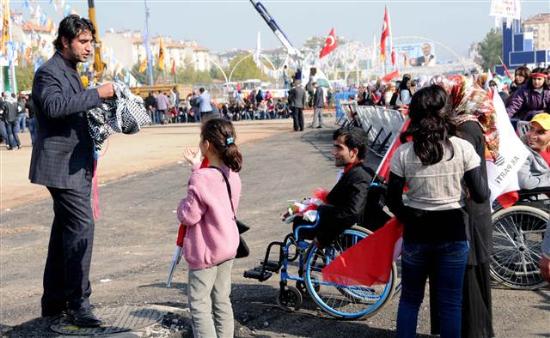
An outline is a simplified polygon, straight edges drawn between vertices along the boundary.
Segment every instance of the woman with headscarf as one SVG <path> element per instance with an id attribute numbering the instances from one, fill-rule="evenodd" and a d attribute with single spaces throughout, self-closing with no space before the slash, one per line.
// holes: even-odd
<path id="1" fill-rule="evenodd" d="M 469 217 L 468 228 L 470 250 L 464 279 L 462 315 L 462 337 L 493 337 L 491 288 L 489 270 L 490 253 L 492 246 L 492 224 L 490 203 L 488 199 L 480 204 L 467 198 L 466 209 Z M 444 85 L 450 95 L 451 115 L 456 127 L 457 136 L 470 142 L 481 159 L 482 174 L 486 179 L 487 173 L 485 159 L 491 157 L 494 161 L 498 156 L 498 134 L 496 126 L 496 114 L 491 97 L 499 94 L 487 92 L 463 76 L 455 76 L 448 79 Z"/>

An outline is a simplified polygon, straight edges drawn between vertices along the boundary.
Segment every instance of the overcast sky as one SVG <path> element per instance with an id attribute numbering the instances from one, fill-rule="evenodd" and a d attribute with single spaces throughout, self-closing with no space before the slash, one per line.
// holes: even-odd
<path id="1" fill-rule="evenodd" d="M 379 40 L 385 4 L 389 7 L 393 37 L 421 36 L 443 43 L 462 55 L 466 55 L 467 49 L 472 42 L 481 40 L 494 24 L 494 19 L 489 16 L 490 0 L 440 0 L 399 0 L 389 1 L 367 0 L 314 0 L 265 0 L 261 1 L 294 45 L 299 47 L 310 35 L 325 36 L 333 26 L 337 35 L 371 44 L 374 34 Z M 213 51 L 220 51 L 235 48 L 255 48 L 257 32 L 261 32 L 263 49 L 274 48 L 281 45 L 248 0 L 147 0 L 151 15 L 150 30 L 153 35 L 169 35 L 177 39 L 194 40 Z M 111 28 L 116 30 L 130 29 L 143 31 L 145 24 L 144 1 L 132 0 L 95 0 L 97 21 L 101 32 Z M 521 2 L 522 19 L 541 12 L 550 12 L 550 0 L 530 0 Z M 39 3 L 43 11 L 56 21 L 61 20 L 61 14 L 55 13 L 49 0 L 34 2 Z M 87 1 L 68 0 L 69 5 L 81 15 L 87 16 Z M 23 0 L 12 0 L 12 6 L 28 14 L 28 10 L 23 8 Z"/>

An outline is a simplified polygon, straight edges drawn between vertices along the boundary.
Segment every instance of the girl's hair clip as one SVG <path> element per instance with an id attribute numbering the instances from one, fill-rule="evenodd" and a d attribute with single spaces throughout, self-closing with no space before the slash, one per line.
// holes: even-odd
<path id="1" fill-rule="evenodd" d="M 226 146 L 230 146 L 228 145 L 234 144 L 234 139 L 233 137 L 230 137 L 226 138 Z"/>

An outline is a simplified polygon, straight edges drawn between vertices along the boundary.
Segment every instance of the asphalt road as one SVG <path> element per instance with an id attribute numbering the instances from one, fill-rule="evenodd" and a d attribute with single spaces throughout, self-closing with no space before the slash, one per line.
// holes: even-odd
<path id="1" fill-rule="evenodd" d="M 316 187 L 330 188 L 335 183 L 337 171 L 330 156 L 331 129 L 315 129 L 300 133 L 289 132 L 243 146 L 244 166 L 242 173 L 243 191 L 238 217 L 253 228 L 244 235 L 251 249 L 251 257 L 235 261 L 233 272 L 233 300 L 238 336 L 285 337 L 385 337 L 394 335 L 398 295 L 376 316 L 360 321 L 340 321 L 327 318 L 316 310 L 312 302 L 306 302 L 303 309 L 290 313 L 278 308 L 275 302 L 278 291 L 278 275 L 263 283 L 242 278 L 243 271 L 254 266 L 264 254 L 265 248 L 270 241 L 282 239 L 290 227 L 280 221 L 280 215 L 288 204 L 287 200 L 309 196 Z M 99 308 L 127 305 L 160 304 L 182 309 L 187 308 L 185 263 L 176 273 L 172 289 L 165 288 L 167 271 L 175 245 L 177 226 L 175 208 L 185 192 L 189 169 L 180 164 L 158 170 L 136 175 L 102 186 L 100 190 L 102 217 L 97 222 L 91 276 L 93 290 L 92 301 Z M 15 336 L 35 335 L 54 336 L 51 332 L 39 330 L 44 324 L 38 318 L 42 276 L 52 217 L 51 200 L 44 200 L 3 213 L 0 226 L 0 321 L 2 332 Z M 550 337 L 550 293 L 548 289 L 536 291 L 516 291 L 495 287 L 493 291 L 495 329 L 498 337 Z M 428 302 L 424 302 L 419 319 L 419 332 L 426 335 L 429 330 Z M 369 154 L 369 161 L 374 164 L 378 160 Z"/>

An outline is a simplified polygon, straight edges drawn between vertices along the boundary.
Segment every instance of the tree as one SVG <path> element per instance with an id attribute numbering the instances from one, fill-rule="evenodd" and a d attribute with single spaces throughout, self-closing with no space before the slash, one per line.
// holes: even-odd
<path id="1" fill-rule="evenodd" d="M 479 44 L 479 53 L 481 57 L 481 65 L 484 70 L 491 69 L 496 65 L 500 64 L 499 58 L 502 52 L 502 36 L 501 31 L 496 29 L 492 28 L 487 34 L 483 40 Z"/>
<path id="2" fill-rule="evenodd" d="M 30 64 L 28 64 L 24 66 L 19 66 L 15 67 L 16 78 L 17 80 L 17 89 L 20 91 L 24 91 L 33 89 L 32 88 L 32 84 L 34 77 L 34 66 Z"/>

